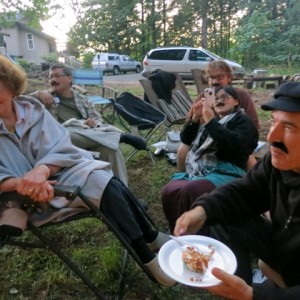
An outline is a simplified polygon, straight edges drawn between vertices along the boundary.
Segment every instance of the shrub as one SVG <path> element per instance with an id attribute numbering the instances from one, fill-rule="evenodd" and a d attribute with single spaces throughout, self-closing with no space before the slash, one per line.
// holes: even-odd
<path id="1" fill-rule="evenodd" d="M 44 60 L 50 64 L 59 62 L 59 57 L 57 53 L 50 53 L 48 54 L 47 54 L 41 57 L 44 59 Z"/>
<path id="2" fill-rule="evenodd" d="M 19 64 L 27 73 L 30 72 L 37 70 L 41 69 L 40 68 L 40 66 L 34 63 L 22 58 L 18 58 L 16 59 Z"/>

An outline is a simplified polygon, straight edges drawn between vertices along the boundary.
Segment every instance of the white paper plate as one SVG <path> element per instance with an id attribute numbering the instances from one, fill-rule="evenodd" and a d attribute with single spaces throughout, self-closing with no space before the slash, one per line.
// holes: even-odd
<path id="1" fill-rule="evenodd" d="M 200 274 L 195 272 L 189 271 L 186 267 L 182 259 L 182 250 L 174 240 L 169 241 L 163 245 L 158 254 L 158 261 L 160 266 L 165 273 L 178 282 L 189 286 L 202 287 L 207 287 L 217 285 L 220 281 L 211 274 L 211 270 L 213 267 L 217 267 L 231 274 L 235 272 L 237 266 L 237 262 L 234 254 L 226 245 L 214 239 L 208 237 L 196 235 L 189 235 L 185 236 L 177 237 L 181 240 L 190 244 L 195 245 L 206 254 L 210 254 L 212 247 L 215 251 L 210 260 L 208 268 L 204 274 Z"/>

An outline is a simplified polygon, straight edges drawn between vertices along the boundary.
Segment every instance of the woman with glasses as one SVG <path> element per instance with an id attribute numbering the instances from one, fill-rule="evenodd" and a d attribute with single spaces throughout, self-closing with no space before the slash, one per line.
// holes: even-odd
<path id="1" fill-rule="evenodd" d="M 240 107 L 240 102 L 235 89 L 231 86 L 220 86 L 216 88 L 212 101 L 207 96 L 200 99 L 194 104 L 189 116 L 189 120 L 185 125 L 181 133 L 181 142 L 190 147 L 185 162 L 185 172 L 177 173 L 172 176 L 173 180 L 163 187 L 161 193 L 161 198 L 165 215 L 169 224 L 172 233 L 177 219 L 184 212 L 189 210 L 194 200 L 204 193 L 210 192 L 217 187 L 244 175 L 247 167 L 248 156 L 253 152 L 257 145 L 258 139 L 258 130 L 252 121 L 244 112 Z"/>
<path id="2" fill-rule="evenodd" d="M 229 65 L 223 60 L 216 60 L 209 63 L 205 72 L 208 80 L 209 86 L 214 88 L 216 87 L 223 86 L 232 85 L 233 76 L 232 71 Z M 259 130 L 260 126 L 254 102 L 250 95 L 249 91 L 243 88 L 235 87 L 235 90 L 239 99 L 239 105 L 251 119 L 254 123 Z M 187 153 L 189 149 L 187 145 L 181 143 L 177 151 L 177 168 L 180 172 L 185 170 L 185 161 Z M 256 162 L 256 160 L 253 155 L 249 155 L 248 167 L 252 167 Z M 197 96 L 200 100 L 201 95 Z"/>

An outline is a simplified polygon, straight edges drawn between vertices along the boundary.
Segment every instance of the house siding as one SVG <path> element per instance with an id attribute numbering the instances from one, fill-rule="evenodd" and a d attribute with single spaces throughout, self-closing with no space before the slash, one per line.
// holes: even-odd
<path id="1" fill-rule="evenodd" d="M 4 37 L 6 44 L 7 47 L 6 48 L 7 54 L 16 55 L 16 56 L 20 56 L 22 55 L 19 47 L 20 43 L 19 42 L 19 32 L 15 26 L 14 28 L 2 30 L 4 32 L 10 35 L 11 36 L 6 36 Z M 4 47 L 1 47 L 0 49 L 2 53 L 6 54 L 5 51 Z"/>
<path id="2" fill-rule="evenodd" d="M 3 33 L 9 34 L 11 36 L 5 36 L 6 47 L 6 51 L 8 55 L 14 56 L 21 57 L 31 62 L 39 64 L 45 61 L 42 58 L 43 56 L 55 51 L 56 49 L 55 39 L 41 32 L 36 31 L 23 24 L 18 26 L 14 26 L 13 28 L 5 29 L 4 28 Z M 34 47 L 32 50 L 28 50 L 27 35 L 29 32 L 33 37 Z M 5 53 L 5 47 L 0 47 L 1 53 Z"/>

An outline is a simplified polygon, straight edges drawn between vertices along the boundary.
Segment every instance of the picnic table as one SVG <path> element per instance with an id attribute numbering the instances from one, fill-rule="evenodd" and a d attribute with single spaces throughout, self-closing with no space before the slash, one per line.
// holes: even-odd
<path id="1" fill-rule="evenodd" d="M 283 79 L 284 76 L 256 76 L 258 77 L 252 76 L 247 76 L 243 78 L 244 82 L 244 87 L 249 89 L 253 88 L 254 83 L 261 83 L 261 86 L 264 86 L 266 82 L 277 82 L 277 86 L 278 86 L 282 83 Z"/>
<path id="2" fill-rule="evenodd" d="M 252 76 L 246 76 L 243 78 L 244 82 L 244 87 L 250 89 L 252 89 L 255 82 L 257 83 L 261 83 L 261 86 L 264 86 L 266 82 L 277 82 L 277 86 L 281 84 L 284 79 L 284 76 L 256 76 L 258 77 Z"/>

